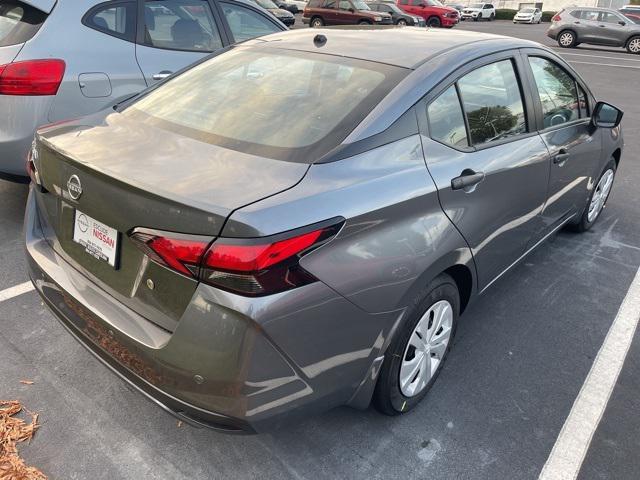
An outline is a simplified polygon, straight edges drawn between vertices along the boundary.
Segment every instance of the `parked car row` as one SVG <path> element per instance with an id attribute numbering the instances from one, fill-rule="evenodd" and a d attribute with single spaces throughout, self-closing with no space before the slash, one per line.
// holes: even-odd
<path id="1" fill-rule="evenodd" d="M 386 1 L 375 1 L 368 3 L 362 0 L 309 0 L 302 19 L 304 23 L 316 28 L 324 26 L 343 25 L 389 25 L 393 24 L 451 28 L 459 22 L 459 14 L 456 9 L 445 6 L 437 0 L 396 0 L 396 4 Z"/>

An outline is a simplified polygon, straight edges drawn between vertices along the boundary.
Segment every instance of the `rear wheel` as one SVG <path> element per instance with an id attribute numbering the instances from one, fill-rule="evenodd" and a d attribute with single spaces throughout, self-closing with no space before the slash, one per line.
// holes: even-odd
<path id="1" fill-rule="evenodd" d="M 576 36 L 574 32 L 570 30 L 564 30 L 558 35 L 558 39 L 557 41 L 560 47 L 567 48 L 571 48 L 576 46 L 577 40 Z"/>
<path id="2" fill-rule="evenodd" d="M 407 21 L 406 20 L 401 18 L 395 23 L 399 26 L 405 26 L 407 25 Z"/>
<path id="3" fill-rule="evenodd" d="M 575 231 L 582 232 L 589 230 L 597 220 L 605 206 L 611 191 L 615 177 L 615 173 L 617 167 L 614 159 L 612 158 L 603 171 L 590 195 L 583 213 L 577 224 L 572 225 Z"/>
<path id="4" fill-rule="evenodd" d="M 441 22 L 439 18 L 435 16 L 431 16 L 427 21 L 427 26 L 430 27 L 434 28 L 438 28 L 441 26 Z"/>
<path id="5" fill-rule="evenodd" d="M 386 352 L 382 368 L 377 382 L 373 400 L 377 409 L 388 415 L 398 415 L 410 411 L 424 398 L 439 374 L 452 343 L 455 334 L 460 303 L 458 290 L 453 278 L 443 273 L 435 279 L 427 288 L 427 293 L 422 299 L 418 299 L 415 307 L 409 314 L 404 329 L 398 333 Z"/>
<path id="6" fill-rule="evenodd" d="M 324 26 L 324 21 L 319 17 L 315 17 L 311 19 L 310 26 L 313 28 L 319 28 L 323 26 Z"/>
<path id="7" fill-rule="evenodd" d="M 631 38 L 630 38 L 628 42 L 627 43 L 626 48 L 629 53 L 636 54 L 640 54 L 640 36 L 635 36 Z"/>

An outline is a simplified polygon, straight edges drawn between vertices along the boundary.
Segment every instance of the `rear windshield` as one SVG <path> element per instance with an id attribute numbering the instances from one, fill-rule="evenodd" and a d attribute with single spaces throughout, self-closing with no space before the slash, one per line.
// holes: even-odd
<path id="1" fill-rule="evenodd" d="M 365 61 L 306 52 L 299 52 L 262 47 L 249 49 L 238 48 L 205 61 L 149 93 L 123 111 L 124 114 L 146 123 L 200 140 L 243 152 L 284 160 L 310 163 L 340 143 L 409 70 Z"/>
<path id="2" fill-rule="evenodd" d="M 14 45 L 23 43 L 32 38 L 47 18 L 47 14 L 35 8 L 18 1 L 10 0 L 0 0 L 0 47 Z"/>

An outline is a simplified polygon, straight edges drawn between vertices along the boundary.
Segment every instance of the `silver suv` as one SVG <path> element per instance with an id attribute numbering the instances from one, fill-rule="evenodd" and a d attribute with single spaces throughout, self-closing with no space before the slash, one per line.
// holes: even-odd
<path id="1" fill-rule="evenodd" d="M 0 177 L 16 180 L 26 176 L 25 161 L 36 128 L 41 125 L 96 112 L 116 104 L 210 53 L 233 43 L 287 29 L 278 20 L 257 5 L 239 0 L 114 0 L 103 2 L 95 0 L 0 0 L 0 137 Z"/>
<path id="2" fill-rule="evenodd" d="M 562 48 L 570 48 L 575 47 L 582 43 L 626 48 L 629 53 L 640 54 L 640 25 L 635 23 L 633 19 L 615 10 L 602 8 L 588 7 L 572 7 L 560 11 L 552 19 L 552 23 L 546 35 L 557 41 Z"/>

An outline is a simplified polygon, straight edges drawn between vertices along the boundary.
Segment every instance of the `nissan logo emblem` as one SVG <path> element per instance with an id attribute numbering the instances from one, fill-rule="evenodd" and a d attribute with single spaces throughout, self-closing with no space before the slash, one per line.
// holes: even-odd
<path id="1" fill-rule="evenodd" d="M 67 183 L 67 189 L 70 196 L 73 200 L 77 200 L 81 196 L 82 192 L 82 188 L 80 180 L 77 175 L 73 174 L 69 179 Z"/>

